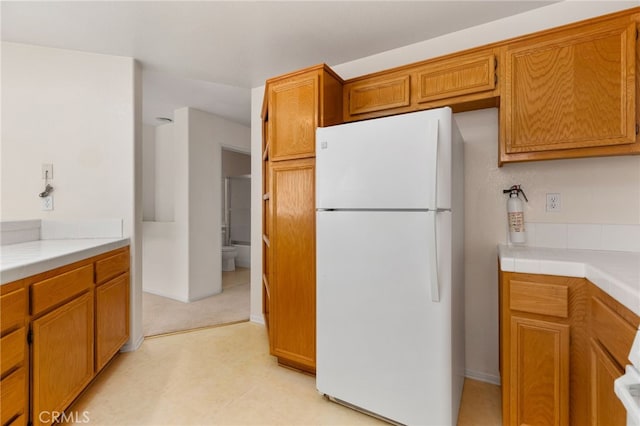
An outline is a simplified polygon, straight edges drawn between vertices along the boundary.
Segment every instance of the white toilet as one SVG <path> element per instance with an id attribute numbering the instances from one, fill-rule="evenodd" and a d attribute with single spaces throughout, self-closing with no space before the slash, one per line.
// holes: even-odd
<path id="1" fill-rule="evenodd" d="M 232 246 L 226 246 L 222 245 L 222 271 L 235 271 L 235 259 L 238 255 L 236 247 Z M 222 241 L 224 245 L 225 238 L 225 232 L 223 228 L 222 233 L 222 237 L 221 241 Z"/>

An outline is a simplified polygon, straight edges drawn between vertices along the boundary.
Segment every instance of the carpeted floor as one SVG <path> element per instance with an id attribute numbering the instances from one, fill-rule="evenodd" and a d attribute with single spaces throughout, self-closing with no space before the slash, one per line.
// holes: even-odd
<path id="1" fill-rule="evenodd" d="M 246 268 L 238 268 L 234 272 L 223 272 L 222 281 L 223 293 L 190 303 L 185 303 L 144 292 L 143 297 L 143 330 L 144 336 L 150 336 L 216 325 L 248 320 L 250 313 L 250 270 Z"/>

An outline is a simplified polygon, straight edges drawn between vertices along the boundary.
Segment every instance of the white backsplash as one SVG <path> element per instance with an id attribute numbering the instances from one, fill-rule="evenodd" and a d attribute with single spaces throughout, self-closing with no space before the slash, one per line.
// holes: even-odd
<path id="1" fill-rule="evenodd" d="M 19 243 L 38 240 L 40 239 L 41 224 L 41 220 L 38 219 L 34 220 L 8 221 L 0 221 L 0 245 L 6 245 Z"/>
<path id="2" fill-rule="evenodd" d="M 21 243 L 32 241 L 43 240 L 76 239 L 95 238 L 123 238 L 123 221 L 119 219 L 83 220 L 59 220 L 37 219 L 35 220 L 5 221 L 0 222 L 0 245 L 5 245 Z"/>
<path id="3" fill-rule="evenodd" d="M 59 239 L 107 238 L 121 238 L 123 235 L 123 223 L 121 219 L 99 219 L 95 220 L 42 220 L 40 239 L 44 240 Z"/>
<path id="4" fill-rule="evenodd" d="M 594 224 L 579 224 L 545 223 L 527 222 L 525 227 L 526 231 L 526 241 L 525 246 L 554 248 L 600 250 L 640 252 L 640 225 Z"/>

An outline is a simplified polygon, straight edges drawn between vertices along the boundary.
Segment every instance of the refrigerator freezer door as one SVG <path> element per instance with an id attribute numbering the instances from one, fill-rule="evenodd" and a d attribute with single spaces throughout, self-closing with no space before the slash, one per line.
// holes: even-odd
<path id="1" fill-rule="evenodd" d="M 317 387 L 320 392 L 403 424 L 441 425 L 452 424 L 452 384 L 450 254 L 450 212 L 438 213 L 438 232 L 442 239 L 438 241 L 439 258 L 441 273 L 440 304 L 431 301 L 430 271 L 431 245 L 425 236 L 433 232 L 432 224 L 433 212 L 344 211 L 318 211 L 317 220 Z"/>
<path id="2" fill-rule="evenodd" d="M 423 209 L 450 208 L 451 120 L 451 111 L 447 108 L 425 111 L 317 129 L 316 146 L 316 207 L 322 209 Z"/>

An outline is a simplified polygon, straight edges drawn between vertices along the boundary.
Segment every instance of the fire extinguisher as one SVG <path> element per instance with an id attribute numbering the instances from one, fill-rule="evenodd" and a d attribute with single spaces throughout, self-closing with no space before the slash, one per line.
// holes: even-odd
<path id="1" fill-rule="evenodd" d="M 524 192 L 519 185 L 514 185 L 507 189 L 503 190 L 503 193 L 508 193 L 509 197 L 507 203 L 507 208 L 509 228 L 509 235 L 511 243 L 518 244 L 525 243 L 525 225 L 523 207 L 523 203 L 519 196 L 521 193 L 527 203 L 528 200 Z"/>

